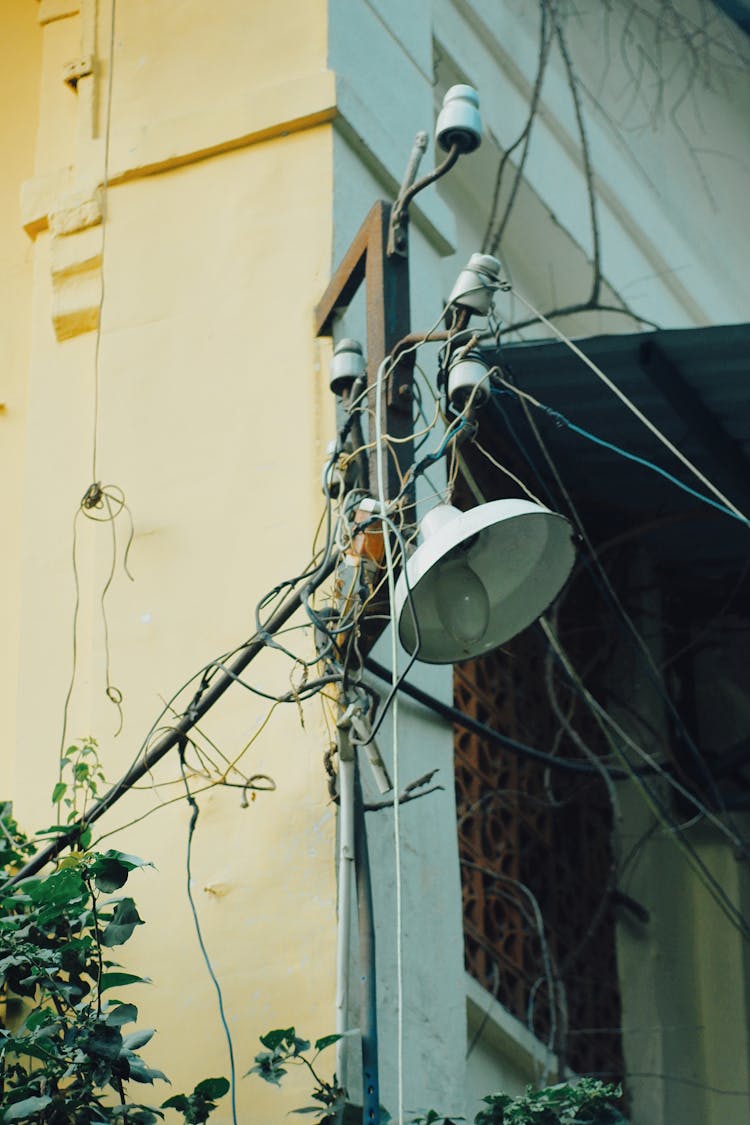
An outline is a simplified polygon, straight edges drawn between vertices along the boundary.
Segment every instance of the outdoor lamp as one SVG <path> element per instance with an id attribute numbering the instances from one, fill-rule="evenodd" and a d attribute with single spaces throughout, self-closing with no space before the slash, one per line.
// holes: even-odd
<path id="1" fill-rule="evenodd" d="M 406 564 L 396 586 L 395 613 L 399 637 L 404 648 L 422 661 L 435 664 L 452 663 L 478 656 L 504 643 L 534 622 L 557 596 L 570 573 L 574 562 L 573 529 L 566 518 L 532 502 L 518 499 L 505 499 L 486 503 L 464 513 L 448 504 L 439 504 L 424 516 L 420 528 L 422 541 Z"/>

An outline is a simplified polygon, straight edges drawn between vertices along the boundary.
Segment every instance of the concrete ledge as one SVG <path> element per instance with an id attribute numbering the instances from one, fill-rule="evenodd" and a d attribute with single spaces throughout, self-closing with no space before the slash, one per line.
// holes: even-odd
<path id="1" fill-rule="evenodd" d="M 40 0 L 37 14 L 37 18 L 40 25 L 44 25 L 66 17 L 78 14 L 80 11 L 80 0 Z"/>
<path id="2" fill-rule="evenodd" d="M 506 1009 L 467 972 L 465 976 L 467 1003 L 467 1012 L 469 1027 L 481 1025 L 484 1021 L 484 1027 L 481 1038 L 484 1043 L 533 1081 L 536 1072 L 557 1069 L 557 1060 L 555 1054 L 529 1031 L 526 1026 Z"/>

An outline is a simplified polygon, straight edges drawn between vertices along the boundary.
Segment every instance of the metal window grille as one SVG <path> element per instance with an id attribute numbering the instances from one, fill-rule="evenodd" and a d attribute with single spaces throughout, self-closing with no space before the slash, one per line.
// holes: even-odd
<path id="1" fill-rule="evenodd" d="M 487 744 L 480 737 L 457 728 L 455 738 L 455 777 L 463 887 L 466 966 L 475 978 L 542 1041 L 550 1044 L 565 1065 L 579 1073 L 619 1076 L 623 1073 L 613 907 L 611 820 L 607 790 L 600 778 L 564 773 Z M 458 708 L 518 740 L 565 757 L 582 756 L 560 724 L 549 701 L 547 655 L 543 636 L 532 628 L 505 648 L 455 668 L 454 695 Z M 570 723 L 595 753 L 606 754 L 595 724 L 563 684 L 556 682 L 555 694 Z M 578 618 L 576 628 L 589 655 L 596 635 L 581 629 Z"/>

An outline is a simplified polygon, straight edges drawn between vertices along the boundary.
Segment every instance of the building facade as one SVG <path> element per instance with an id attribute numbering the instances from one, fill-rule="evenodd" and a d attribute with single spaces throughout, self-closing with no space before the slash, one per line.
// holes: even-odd
<path id="1" fill-rule="evenodd" d="M 437 322 L 458 270 L 477 249 L 499 256 L 512 289 L 497 298 L 498 314 L 511 327 L 544 309 L 565 334 L 578 338 L 738 324 L 746 320 L 748 40 L 740 25 L 710 0 L 591 0 L 587 5 L 523 0 L 251 0 L 4 0 L 2 27 L 0 270 L 2 522 L 2 792 L 27 827 L 46 824 L 61 748 L 92 735 L 113 783 L 189 703 L 204 673 L 267 620 L 266 595 L 318 557 L 322 462 L 337 421 L 328 383 L 331 339 L 315 335 L 315 307 L 374 201 L 395 199 L 416 133 L 432 129 L 446 89 L 467 82 L 480 90 L 485 141 L 410 207 L 411 327 L 424 333 Z M 397 733 L 401 786 L 434 770 L 439 789 L 401 808 L 398 904 L 392 810 L 368 813 L 377 948 L 381 1099 L 395 1117 L 400 1068 L 403 1106 L 474 1117 L 481 1094 L 555 1079 L 602 1055 L 563 1049 L 558 1027 L 578 1002 L 576 987 L 537 986 L 540 937 L 562 955 L 565 920 L 555 892 L 565 883 L 583 903 L 568 943 L 585 936 L 606 889 L 609 944 L 587 989 L 607 991 L 615 1028 L 569 1023 L 583 1036 L 615 1036 L 604 1072 L 623 1078 L 634 1124 L 745 1122 L 750 1078 L 746 859 L 713 822 L 743 836 L 742 777 L 735 810 L 687 771 L 675 775 L 712 815 L 659 790 L 668 818 L 656 816 L 634 780 L 611 783 L 570 819 L 582 832 L 563 873 L 542 875 L 524 831 L 546 838 L 540 857 L 554 851 L 555 827 L 511 803 L 498 818 L 489 798 L 515 788 L 537 803 L 554 789 L 544 771 L 532 778 L 499 752 L 482 774 L 483 743 L 469 748 L 451 724 L 406 696 L 396 729 L 384 722 L 377 743 L 391 771 Z M 314 666 L 312 627 L 300 616 L 288 644 L 310 669 L 270 644 L 247 674 L 255 695 L 235 685 L 200 724 L 187 759 L 201 810 L 194 843 L 193 884 L 207 947 L 223 990 L 241 1076 L 268 1028 L 293 1025 L 307 1037 L 330 1034 L 336 1021 L 337 815 L 325 763 L 335 736 L 335 706 L 301 698 Z M 681 646 L 709 635 L 688 670 L 652 680 L 622 638 L 580 612 L 605 654 L 590 685 L 630 735 L 670 763 L 674 721 L 662 694 L 666 684 L 718 758 L 747 736 L 743 635 L 740 550 L 732 539 L 711 573 L 720 580 L 689 629 L 663 609 L 678 563 L 646 548 L 624 559 L 618 590 L 660 670 Z M 184 894 L 188 814 L 175 755 L 163 761 L 98 822 L 109 843 L 153 861 L 133 889 L 145 922 L 128 952 L 154 981 L 138 998 L 142 1021 L 159 1029 L 148 1053 L 180 1089 L 227 1070 L 226 1047 Z M 561 720 L 527 726 L 522 707 L 545 708 L 526 688 L 545 661 L 520 645 L 509 685 L 488 668 L 414 667 L 409 680 L 525 743 L 536 737 L 557 753 Z M 269 1125 L 308 1100 L 304 1074 L 293 1072 L 281 1091 L 238 1078 L 239 1119 Z M 462 503 L 515 494 L 502 472 L 469 451 Z M 671 518 L 613 470 L 614 510 L 622 519 Z M 575 495 L 599 543 L 626 531 L 577 477 Z M 360 292 L 335 319 L 333 337 L 367 339 L 368 309 Z M 737 446 L 748 439 L 737 372 L 718 409 Z M 468 872 L 509 853 L 520 857 L 503 884 L 473 884 Z M 531 466 L 483 421 L 484 446 L 523 476 Z M 566 716 L 599 757 L 610 757 L 579 700 Z M 594 430 L 604 389 L 581 393 L 582 424 Z M 550 335 L 537 321 L 505 336 L 508 346 Z M 356 1036 L 348 1055 L 351 1099 L 360 1103 Z M 724 539 L 698 522 L 678 544 Z M 506 964 L 497 949 L 515 924 L 516 951 Z M 706 572 L 693 570 L 678 592 L 688 601 Z M 98 509 L 80 505 L 93 484 L 103 488 Z M 421 360 L 430 382 L 438 355 L 427 347 Z M 391 644 L 386 633 L 374 656 L 388 666 Z M 581 667 L 593 651 L 581 629 Z M 440 159 L 430 140 L 424 168 Z M 601 848 L 599 869 L 583 857 Z M 377 798 L 365 770 L 365 799 Z"/>

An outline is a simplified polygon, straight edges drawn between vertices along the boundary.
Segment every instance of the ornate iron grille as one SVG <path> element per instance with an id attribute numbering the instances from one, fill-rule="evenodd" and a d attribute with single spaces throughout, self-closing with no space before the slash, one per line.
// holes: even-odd
<path id="1" fill-rule="evenodd" d="M 501 1003 L 558 1053 L 563 1063 L 579 1073 L 623 1075 L 612 893 L 614 888 L 610 809 L 606 787 L 598 775 L 567 774 L 485 743 L 479 736 L 455 729 L 455 776 L 464 903 L 465 954 L 468 971 Z M 506 648 L 455 668 L 454 693 L 458 708 L 518 740 L 567 758 L 582 757 L 564 724 L 571 726 L 595 753 L 605 754 L 597 728 L 571 691 L 555 677 L 542 635 L 532 628 Z M 581 629 L 578 618 L 575 631 L 589 655 L 598 638 Z"/>

